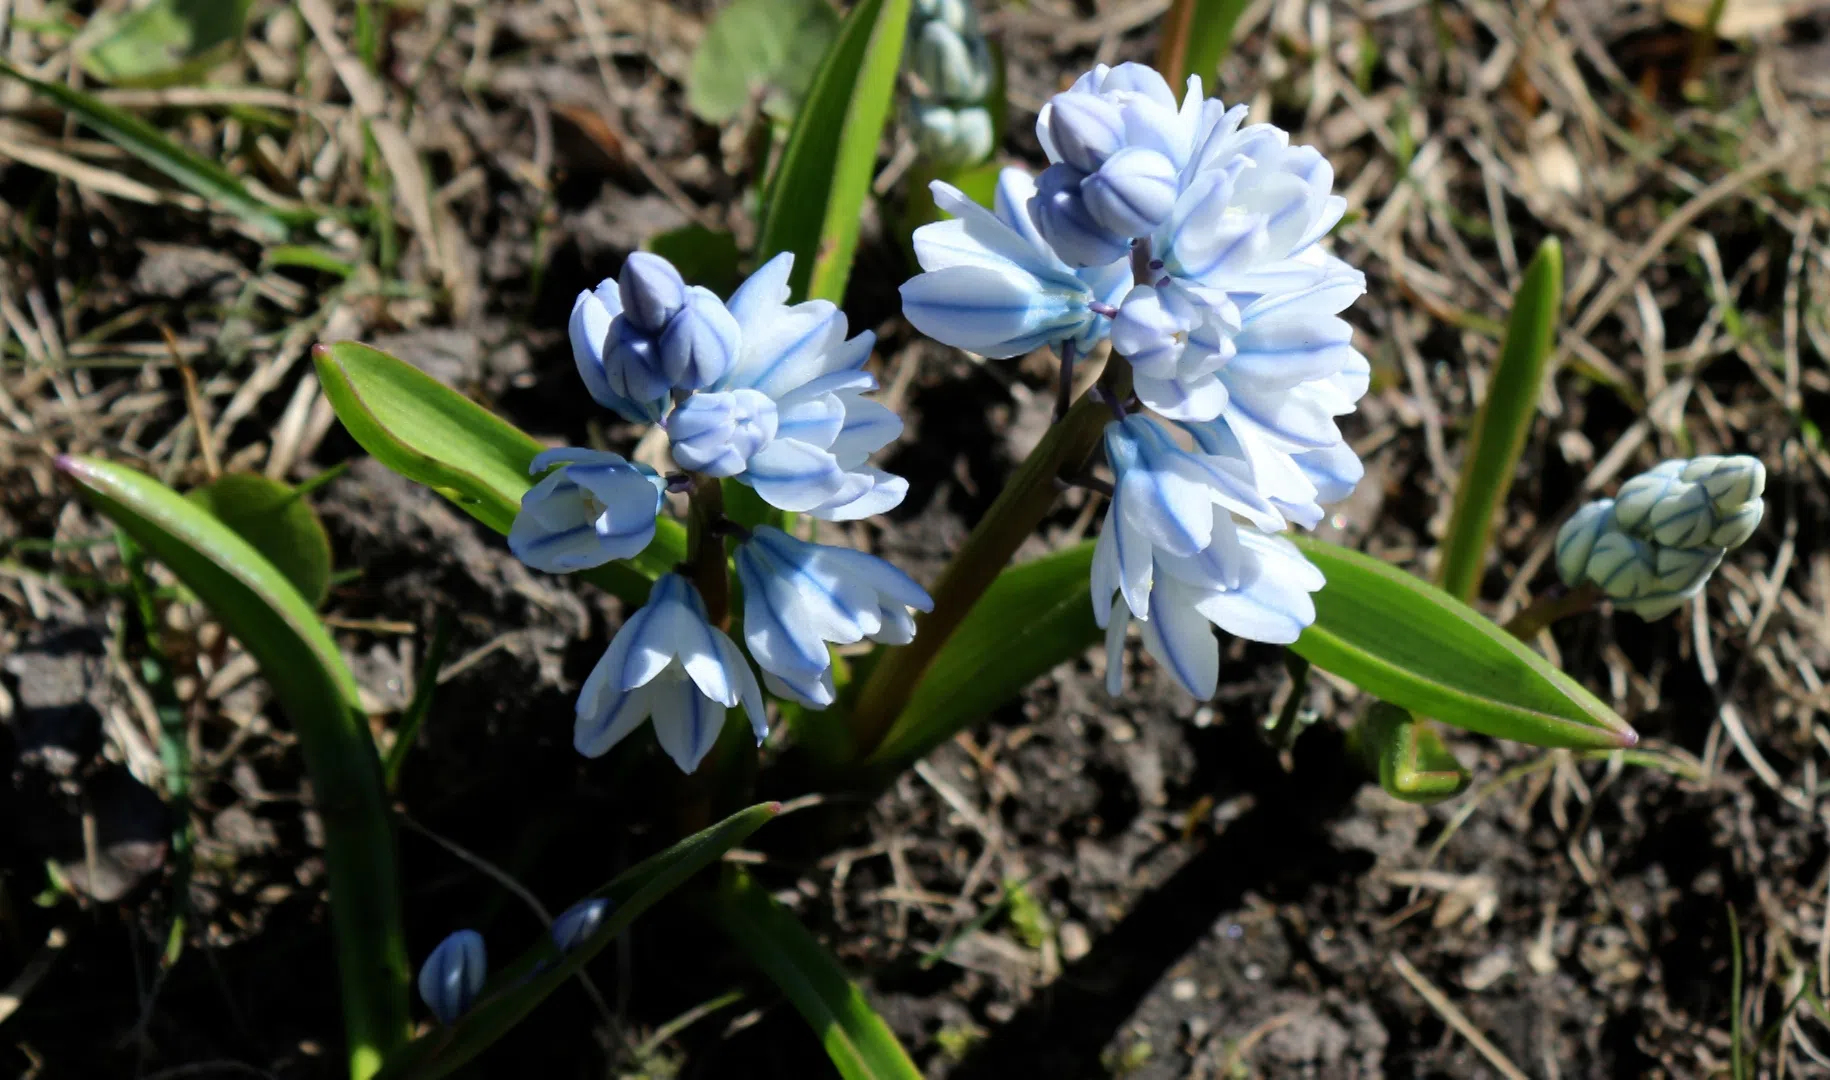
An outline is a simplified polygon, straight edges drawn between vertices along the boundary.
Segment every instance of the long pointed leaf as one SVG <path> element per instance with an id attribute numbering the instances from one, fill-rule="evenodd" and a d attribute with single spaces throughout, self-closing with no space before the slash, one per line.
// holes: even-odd
<path id="1" fill-rule="evenodd" d="M 713 918 L 759 969 L 777 985 L 812 1027 L 844 1080 L 920 1080 L 921 1075 L 880 1016 L 871 1008 L 860 990 L 848 979 L 834 956 L 789 912 L 739 868 L 728 866 L 719 889 L 705 906 Z"/>
<path id="2" fill-rule="evenodd" d="M 256 660 L 298 735 L 324 831 L 351 1075 L 366 1080 L 406 1037 L 408 968 L 403 940 L 394 838 L 380 769 L 352 675 L 310 605 L 272 563 L 212 514 L 150 477 L 126 467 L 92 459 L 64 457 L 56 465 L 80 487 L 85 498 L 161 561 L 206 603 Z"/>
<path id="3" fill-rule="evenodd" d="M 1077 655 L 1099 639 L 1088 591 L 1093 545 L 1091 541 L 1005 570 L 974 606 L 927 670 L 885 739 L 869 760 L 873 765 L 910 764 L 1021 691 L 1036 678 Z"/>
<path id="4" fill-rule="evenodd" d="M 1444 590 L 1464 600 L 1475 597 L 1486 560 L 1494 517 L 1503 506 L 1536 411 L 1559 316 L 1562 290 L 1562 257 L 1560 243 L 1553 237 L 1545 239 L 1529 266 L 1516 295 L 1500 357 L 1472 430 L 1443 551 L 1440 580 Z"/>
<path id="5" fill-rule="evenodd" d="M 611 908 L 593 934 L 561 958 L 551 941 L 541 941 L 488 981 L 477 1005 L 450 1028 L 441 1028 L 413 1041 L 388 1061 L 379 1080 L 434 1080 L 459 1068 L 502 1037 L 632 923 L 636 917 L 736 846 L 782 811 L 779 802 L 750 807 L 636 865 L 590 895 L 611 901 Z"/>
<path id="6" fill-rule="evenodd" d="M 233 175 L 217 163 L 179 146 L 147 122 L 71 87 L 35 79 L 0 60 L 0 75 L 11 76 L 51 99 L 119 147 L 193 191 L 229 211 L 272 240 L 282 240 L 288 235 L 290 223 L 309 221 L 317 216 L 309 212 L 281 211 L 259 200 Z"/>
<path id="7" fill-rule="evenodd" d="M 1622 719 L 1578 683 L 1489 620 L 1445 592 L 1374 557 L 1310 538 L 1293 537 L 1299 548 L 1324 574 L 1328 583 L 1315 597 L 1316 621 L 1291 648 L 1317 666 L 1329 670 L 1393 705 L 1480 733 L 1541 746 L 1577 748 L 1614 748 L 1632 745 L 1638 737 Z"/>
<path id="8" fill-rule="evenodd" d="M 795 297 L 841 301 L 849 274 L 882 133 L 890 113 L 907 26 L 910 0 L 863 0 L 850 11 L 823 60 L 793 126 L 781 160 L 771 181 L 756 248 L 761 259 L 789 250 L 796 257 L 789 285 Z"/>
<path id="9" fill-rule="evenodd" d="M 320 383 L 342 423 L 361 446 L 384 465 L 411 480 L 427 485 L 497 532 L 507 534 L 524 495 L 534 482 L 527 468 L 543 447 L 532 437 L 408 363 L 360 343 L 346 341 L 313 349 Z M 631 603 L 645 600 L 650 582 L 685 557 L 685 530 L 678 522 L 665 518 L 658 521 L 655 540 L 635 559 L 616 562 L 579 574 Z"/>

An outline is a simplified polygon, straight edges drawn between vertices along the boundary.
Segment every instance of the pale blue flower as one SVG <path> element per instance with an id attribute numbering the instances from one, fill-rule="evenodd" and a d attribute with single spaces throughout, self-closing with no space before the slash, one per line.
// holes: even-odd
<path id="1" fill-rule="evenodd" d="M 883 560 L 858 551 L 802 541 L 778 529 L 766 526 L 757 528 L 736 550 L 735 563 L 744 595 L 744 637 L 770 691 L 820 709 L 835 700 L 828 644 L 847 645 L 867 639 L 886 644 L 905 644 L 914 638 L 915 625 L 909 610 L 931 611 L 932 599 L 913 579 Z"/>
<path id="2" fill-rule="evenodd" d="M 648 252 L 638 251 L 628 256 L 617 281 L 624 315 L 638 332 L 652 336 L 661 334 L 669 322 L 687 303 L 687 286 L 675 267 L 665 258 Z"/>
<path id="3" fill-rule="evenodd" d="M 1053 251 L 1031 217 L 1030 206 L 1037 193 L 1036 182 L 1020 169 L 1002 170 L 993 211 L 987 211 L 954 187 L 938 181 L 931 185 L 937 206 L 954 218 L 917 228 L 913 244 L 924 272 L 902 284 L 903 311 L 915 327 L 936 340 L 994 358 L 1019 356 L 1041 346 L 1073 341 L 1085 352 L 1105 336 L 1111 321 L 1094 310 L 1094 305 L 1116 305 L 1130 285 L 1130 271 L 1122 250 L 1113 262 L 1077 271 Z"/>
<path id="4" fill-rule="evenodd" d="M 533 568 L 552 573 L 573 572 L 639 554 L 653 538 L 665 483 L 652 469 L 631 463 L 613 453 L 577 448 L 558 448 L 539 453 L 529 466 L 532 474 L 560 465 L 526 493 L 509 532 L 508 543 L 516 557 Z"/>
<path id="5" fill-rule="evenodd" d="M 589 897 L 573 905 L 555 919 L 551 928 L 551 936 L 555 946 L 561 954 L 569 953 L 583 944 L 596 933 L 615 906 L 607 898 Z"/>
<path id="6" fill-rule="evenodd" d="M 702 287 L 694 286 L 686 291 L 683 303 L 668 320 L 658 339 L 660 368 L 672 389 L 687 391 L 697 390 L 718 383 L 734 365 L 741 346 L 741 333 L 736 321 L 716 295 Z"/>
<path id="7" fill-rule="evenodd" d="M 725 471 L 742 458 L 742 471 L 717 473 L 736 477 L 777 508 L 830 520 L 851 520 L 880 513 L 900 503 L 907 490 L 906 481 L 866 465 L 869 456 L 902 434 L 902 421 L 891 410 L 862 396 L 878 387 L 874 376 L 863 369 L 875 340 L 869 331 L 848 339 L 846 317 L 831 303 L 817 300 L 789 306 L 787 279 L 793 256 L 784 252 L 740 285 L 727 304 L 741 331 L 741 351 L 732 367 L 710 390 L 734 396 L 700 407 L 705 411 L 683 422 L 678 435 L 688 458 Z M 774 404 L 774 430 L 765 441 L 753 437 L 768 431 L 766 412 L 753 398 L 739 402 L 738 391 L 753 391 Z"/>
<path id="8" fill-rule="evenodd" d="M 472 1007 L 485 982 L 487 971 L 486 949 L 483 938 L 475 931 L 466 929 L 455 932 L 443 940 L 428 957 L 419 971 L 417 983 L 420 996 L 439 1023 L 447 1027 L 453 1025 Z"/>
<path id="9" fill-rule="evenodd" d="M 692 773 L 714 743 L 730 708 L 742 703 L 759 743 L 768 731 L 759 688 L 746 660 L 728 636 L 709 623 L 703 601 L 689 581 L 674 573 L 656 579 L 647 603 L 624 623 L 583 685 L 577 703 L 574 747 L 587 757 L 599 757 L 651 717 L 659 745 L 685 773 Z"/>
<path id="10" fill-rule="evenodd" d="M 1148 235 L 1167 220 L 1175 207 L 1178 194 L 1178 169 L 1164 153 L 1138 146 L 1127 146 L 1112 155 L 1095 171 L 1082 180 L 1080 186 L 1087 210 L 1099 224 L 1114 233 L 1127 238 Z"/>
<path id="11" fill-rule="evenodd" d="M 1101 221 L 1090 204 L 1086 188 L 1089 175 L 1066 163 L 1058 163 L 1045 170 L 1038 179 L 1036 189 L 1028 204 L 1028 213 L 1051 253 L 1070 267 L 1080 268 L 1107 264 L 1127 258 L 1131 245 L 1129 236 L 1114 231 Z"/>
<path id="12" fill-rule="evenodd" d="M 751 457 L 776 437 L 779 427 L 779 411 L 774 401 L 761 392 L 746 388 L 728 391 L 700 392 L 689 397 L 671 412 L 665 424 L 673 458 L 681 468 L 718 477 L 736 476 L 749 467 Z"/>
<path id="13" fill-rule="evenodd" d="M 1228 578 L 1221 582 L 1201 560 L 1161 559 L 1150 579 L 1149 618 L 1139 622 L 1146 651 L 1182 687 L 1198 699 L 1209 700 L 1217 690 L 1220 658 L 1213 627 L 1246 639 L 1273 644 L 1292 644 L 1316 618 L 1311 594 L 1326 584 L 1322 575 L 1288 540 L 1250 528 L 1241 528 L 1231 542 Z M 1124 640 L 1134 614 L 1124 596 L 1102 588 L 1095 578 L 1096 622 L 1106 630 L 1108 692 L 1115 696 L 1124 690 Z"/>
<path id="14" fill-rule="evenodd" d="M 641 337 L 639 346 L 620 345 L 611 339 L 614 332 L 621 339 L 622 302 L 616 279 L 606 279 L 594 289 L 583 291 L 577 297 L 569 320 L 569 334 L 576 367 L 593 399 L 633 423 L 651 422 L 664 416 L 669 402 L 664 394 L 638 400 L 628 397 L 629 380 L 621 365 L 629 362 L 632 348 L 638 353 L 649 339 Z"/>
<path id="15" fill-rule="evenodd" d="M 1163 559 L 1193 558 L 1196 566 L 1206 566 L 1216 585 L 1230 585 L 1241 572 L 1228 559 L 1237 546 L 1234 513 L 1263 530 L 1280 530 L 1285 523 L 1274 507 L 1254 489 L 1243 463 L 1233 458 L 1185 450 L 1156 421 L 1141 415 L 1107 425 L 1104 446 L 1115 477 L 1113 498 L 1095 550 L 1092 574 L 1096 615 L 1118 590 L 1139 618 L 1149 618 L 1153 572 Z"/>

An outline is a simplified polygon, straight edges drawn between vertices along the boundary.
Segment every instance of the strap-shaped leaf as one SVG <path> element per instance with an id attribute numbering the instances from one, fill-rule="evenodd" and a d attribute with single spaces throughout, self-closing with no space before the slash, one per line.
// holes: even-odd
<path id="1" fill-rule="evenodd" d="M 1427 804 L 1445 800 L 1463 792 L 1471 781 L 1471 776 L 1444 744 L 1439 733 L 1429 722 L 1416 720 L 1407 711 L 1380 701 L 1352 729 L 1351 736 L 1366 764 L 1386 792 L 1404 801 Z"/>
<path id="2" fill-rule="evenodd" d="M 59 457 L 57 466 L 79 485 L 86 499 L 162 562 L 204 602 L 257 661 L 298 736 L 323 825 L 351 1075 L 366 1080 L 406 1037 L 408 968 L 402 933 L 394 838 L 381 773 L 354 680 L 312 607 L 273 564 L 211 513 L 143 473 L 96 459 Z"/>
<path id="3" fill-rule="evenodd" d="M 527 467 L 543 447 L 530 436 L 414 366 L 369 346 L 347 341 L 313 349 L 319 380 L 340 420 L 360 445 L 384 465 L 409 479 L 427 485 L 497 532 L 507 534 L 524 495 L 534 482 Z M 659 519 L 655 539 L 634 559 L 616 562 L 579 574 L 627 601 L 642 602 L 652 580 L 685 558 L 685 530 L 677 521 Z"/>
<path id="4" fill-rule="evenodd" d="M 1315 595 L 1316 621 L 1291 648 L 1317 666 L 1335 673 L 1381 699 L 1415 713 L 1487 735 L 1548 747 L 1615 748 L 1634 745 L 1638 738 L 1626 722 L 1582 686 L 1486 618 L 1442 590 L 1371 556 L 1307 537 L 1292 538 L 1325 576 L 1328 584 Z"/>
<path id="5" fill-rule="evenodd" d="M 827 51 L 792 128 L 780 162 L 770 182 L 757 245 L 759 260 L 790 250 L 796 257 L 789 285 L 795 297 L 841 301 L 852 262 L 882 134 L 891 110 L 908 19 L 910 0 L 861 0 L 850 12 Z"/>
<path id="6" fill-rule="evenodd" d="M 561 958 L 550 939 L 542 940 L 489 980 L 476 1005 L 453 1026 L 432 1031 L 404 1047 L 388 1060 L 379 1080 L 430 1080 L 450 1074 L 502 1037 L 577 972 L 643 912 L 725 854 L 782 811 L 779 802 L 751 806 L 641 862 L 590 895 L 608 900 L 612 905 L 595 932 Z"/>
<path id="7" fill-rule="evenodd" d="M 913 762 L 1022 691 L 1033 680 L 1078 655 L 1101 637 L 1093 617 L 1089 588 L 1092 541 L 1005 570 L 977 602 L 927 670 L 888 735 L 869 760 L 875 765 L 904 765 Z"/>
<path id="8" fill-rule="evenodd" d="M 151 124 L 70 86 L 36 79 L 1 61 L 0 74 L 16 79 L 50 99 L 128 153 L 239 218 L 268 239 L 284 240 L 292 225 L 308 223 L 318 217 L 313 211 L 276 208 L 256 198 L 238 178 L 214 161 L 197 154 L 172 141 Z"/>
<path id="9" fill-rule="evenodd" d="M 1484 570 L 1494 516 L 1504 505 L 1533 419 L 1555 337 L 1562 296 L 1562 257 L 1560 244 L 1553 236 L 1543 242 L 1527 270 L 1515 298 L 1499 360 L 1470 436 L 1462 472 L 1458 481 L 1451 522 L 1445 539 L 1439 579 L 1446 592 L 1464 599 L 1474 599 Z"/>
<path id="10" fill-rule="evenodd" d="M 228 525 L 273 563 L 315 609 L 327 596 L 332 569 L 331 543 L 320 519 L 302 493 L 281 482 L 253 473 L 228 473 L 188 493 L 187 497 Z"/>
<path id="11" fill-rule="evenodd" d="M 869 1005 L 861 991 L 847 977 L 834 956 L 792 915 L 738 867 L 727 867 L 719 889 L 706 903 L 706 910 L 756 966 L 778 986 L 815 1031 L 843 1080 L 919 1080 L 921 1075 L 882 1018 Z"/>

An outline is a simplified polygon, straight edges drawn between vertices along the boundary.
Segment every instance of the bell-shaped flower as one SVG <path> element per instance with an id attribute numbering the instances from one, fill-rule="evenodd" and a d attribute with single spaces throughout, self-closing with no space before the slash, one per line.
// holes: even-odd
<path id="1" fill-rule="evenodd" d="M 1168 219 L 1175 207 L 1178 194 L 1178 173 L 1175 163 L 1159 151 L 1129 145 L 1113 154 L 1097 169 L 1080 182 L 1081 195 L 1088 214 L 1102 227 L 1126 239 L 1149 235 Z"/>
<path id="2" fill-rule="evenodd" d="M 669 261 L 662 257 L 648 252 L 636 251 L 628 257 L 617 281 L 624 314 L 636 331 L 649 336 L 660 335 L 669 322 L 687 303 L 687 287 L 682 277 Z"/>
<path id="3" fill-rule="evenodd" d="M 596 933 L 615 906 L 610 900 L 600 897 L 589 897 L 573 905 L 555 919 L 551 928 L 551 936 L 555 946 L 562 955 L 569 953 L 583 944 Z"/>
<path id="4" fill-rule="evenodd" d="M 903 423 L 891 410 L 862 396 L 878 387 L 874 376 L 863 369 L 875 339 L 868 331 L 848 340 L 846 317 L 826 300 L 787 305 L 791 254 L 778 255 L 741 285 L 727 305 L 742 331 L 742 349 L 737 362 L 712 390 L 722 392 L 752 390 L 775 403 L 775 433 L 758 447 L 735 446 L 746 467 L 734 475 L 775 507 L 831 520 L 851 520 L 892 509 L 906 494 L 907 482 L 865 464 L 870 455 L 900 435 Z"/>
<path id="5" fill-rule="evenodd" d="M 1212 560 L 1163 558 L 1151 578 L 1148 618 L 1140 622 L 1145 651 L 1185 690 L 1201 701 L 1212 698 L 1217 688 L 1220 661 L 1219 644 L 1213 633 L 1214 627 L 1249 640 L 1273 644 L 1292 644 L 1316 616 L 1311 594 L 1323 587 L 1324 577 L 1288 540 L 1245 527 L 1230 541 L 1225 578 L 1216 575 Z M 1108 692 L 1115 696 L 1123 691 L 1125 636 L 1134 614 L 1127 599 L 1094 579 L 1096 622 L 1106 630 Z"/>
<path id="6" fill-rule="evenodd" d="M 835 700 L 828 644 L 847 645 L 867 639 L 886 644 L 905 644 L 913 639 L 915 627 L 909 609 L 931 611 L 932 599 L 913 579 L 883 560 L 858 551 L 802 541 L 778 529 L 760 526 L 736 549 L 735 564 L 744 595 L 744 637 L 770 691 L 820 709 Z"/>
<path id="7" fill-rule="evenodd" d="M 696 589 L 679 574 L 666 574 L 655 581 L 646 604 L 625 622 L 583 685 L 576 706 L 574 748 L 589 758 L 603 755 L 646 720 L 652 719 L 658 743 L 684 772 L 692 773 L 716 740 L 729 710 L 741 702 L 759 743 L 768 729 L 756 678 L 735 643 L 708 621 L 705 606 Z"/>
<path id="8" fill-rule="evenodd" d="M 660 369 L 673 390 L 692 391 L 710 386 L 720 381 L 735 363 L 741 347 L 741 334 L 735 319 L 714 293 L 696 285 L 686 292 L 684 303 L 668 321 L 658 340 Z"/>
<path id="9" fill-rule="evenodd" d="M 583 291 L 577 296 L 569 321 L 569 336 L 577 369 L 593 399 L 633 423 L 653 422 L 664 416 L 669 403 L 665 391 L 632 398 L 628 366 L 633 363 L 642 370 L 635 377 L 635 390 L 650 390 L 654 384 L 647 372 L 652 359 L 652 340 L 638 333 L 630 342 L 624 340 L 628 333 L 622 320 L 623 304 L 616 279 L 606 279 L 594 289 Z"/>
<path id="10" fill-rule="evenodd" d="M 1133 415 L 1106 427 L 1104 448 L 1115 477 L 1113 498 L 1095 550 L 1092 574 L 1096 609 L 1115 590 L 1122 592 L 1132 612 L 1148 619 L 1153 574 L 1161 558 L 1194 557 L 1213 549 L 1204 565 L 1211 565 L 1218 584 L 1235 575 L 1225 565 L 1225 554 L 1233 548 L 1238 528 L 1232 517 L 1236 514 L 1262 530 L 1280 530 L 1285 523 L 1274 507 L 1252 487 L 1245 464 L 1234 459 L 1183 449 L 1162 427 L 1148 417 Z"/>
<path id="11" fill-rule="evenodd" d="M 559 465 L 524 495 L 507 540 L 517 559 L 536 569 L 552 573 L 575 572 L 639 554 L 653 538 L 665 483 L 651 468 L 630 463 L 615 453 L 577 448 L 557 448 L 537 454 L 529 468 L 534 475 Z"/>
<path id="12" fill-rule="evenodd" d="M 448 1027 L 454 1024 L 471 1008 L 482 989 L 487 975 L 486 947 L 483 938 L 475 931 L 466 929 L 455 932 L 443 940 L 428 957 L 418 973 L 417 984 L 420 997 L 440 1024 Z"/>
<path id="13" fill-rule="evenodd" d="M 671 412 L 665 424 L 674 460 L 683 469 L 717 477 L 735 476 L 745 471 L 754 455 L 777 436 L 780 416 L 775 402 L 762 392 L 748 389 L 694 393 Z"/>

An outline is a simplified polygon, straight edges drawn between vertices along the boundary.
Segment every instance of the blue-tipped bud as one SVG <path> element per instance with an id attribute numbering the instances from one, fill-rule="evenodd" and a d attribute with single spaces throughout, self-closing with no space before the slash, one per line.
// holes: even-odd
<path id="1" fill-rule="evenodd" d="M 1080 188 L 1087 211 L 1095 221 L 1109 231 L 1128 238 L 1148 235 L 1167 220 L 1174 208 L 1178 189 L 1178 172 L 1174 163 L 1162 153 L 1137 147 L 1127 147 L 1115 153 L 1081 183 Z"/>
<path id="2" fill-rule="evenodd" d="M 1574 586 L 1586 577 L 1590 557 L 1600 536 L 1613 528 L 1613 500 L 1603 499 L 1585 504 L 1563 525 L 1558 534 L 1555 547 L 1557 568 L 1561 579 L 1566 585 Z"/>
<path id="3" fill-rule="evenodd" d="M 666 259 L 648 252 L 635 252 L 628 257 L 618 280 L 624 315 L 637 328 L 649 335 L 660 334 L 669 320 L 686 302 L 686 286 L 678 271 Z"/>
<path id="4" fill-rule="evenodd" d="M 1031 217 L 1043 239 L 1062 260 L 1073 266 L 1083 267 L 1108 265 L 1126 256 L 1130 248 L 1130 238 L 1107 229 L 1092 217 L 1082 195 L 1082 173 L 1067 164 L 1056 164 L 1044 171 L 1038 179 L 1037 192 L 1029 204 Z"/>
<path id="5" fill-rule="evenodd" d="M 661 367 L 658 344 L 653 336 L 639 328 L 626 312 L 612 322 L 604 357 L 604 373 L 609 389 L 622 398 L 637 405 L 645 419 L 656 420 L 664 412 L 671 385 Z"/>
<path id="6" fill-rule="evenodd" d="M 669 321 L 659 340 L 659 356 L 662 373 L 674 389 L 692 391 L 714 385 L 728 373 L 737 360 L 741 345 L 741 332 L 737 322 L 719 298 L 707 289 L 696 286 L 687 291 L 684 304 Z"/>
<path id="7" fill-rule="evenodd" d="M 486 948 L 482 937 L 473 930 L 460 930 L 445 938 L 426 960 L 418 975 L 418 989 L 424 1003 L 442 1025 L 451 1026 L 471 1008 L 482 988 L 487 974 Z"/>
<path id="8" fill-rule="evenodd" d="M 762 392 L 745 388 L 730 391 L 693 394 L 671 413 L 665 425 L 671 444 L 673 460 L 683 469 L 718 477 L 734 476 L 747 471 L 750 459 L 777 435 L 779 416 L 775 402 Z"/>
<path id="9" fill-rule="evenodd" d="M 561 954 L 570 953 L 594 935 L 614 906 L 609 900 L 602 898 L 588 898 L 571 906 L 555 920 L 551 930 L 551 935 L 555 945 Z"/>
<path id="10" fill-rule="evenodd" d="M 1055 96 L 1045 107 L 1038 119 L 1038 136 L 1045 146 L 1052 146 L 1060 161 L 1084 173 L 1095 172 L 1112 156 L 1125 146 L 1125 121 L 1120 109 L 1112 102 L 1093 94 L 1078 92 L 1066 92 Z"/>

